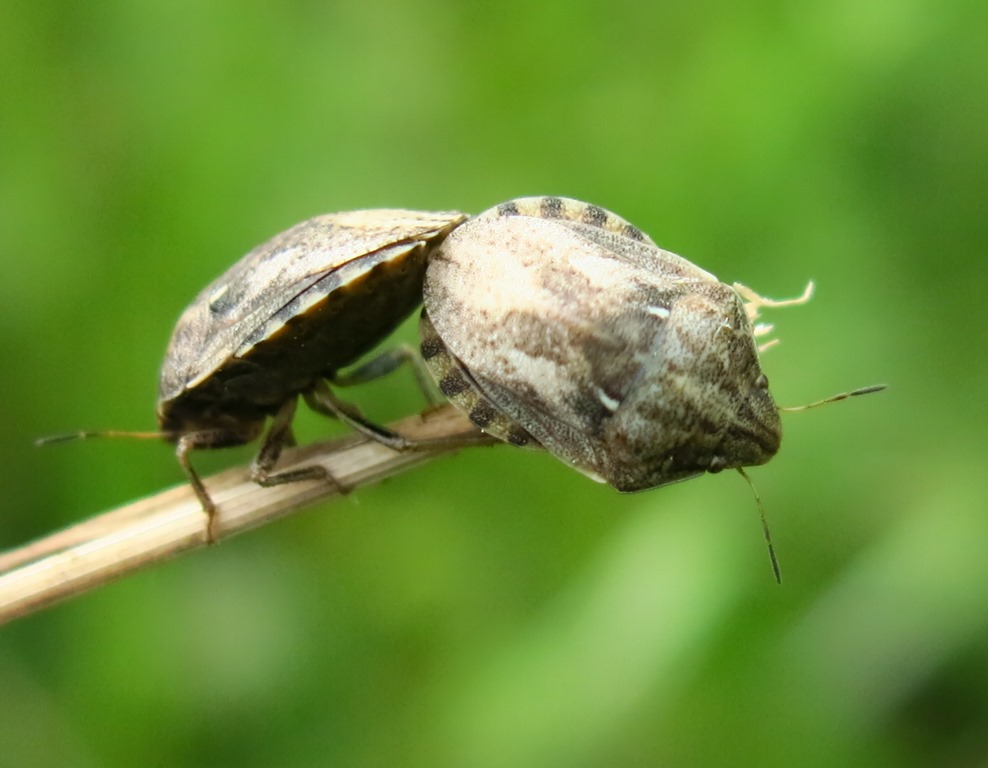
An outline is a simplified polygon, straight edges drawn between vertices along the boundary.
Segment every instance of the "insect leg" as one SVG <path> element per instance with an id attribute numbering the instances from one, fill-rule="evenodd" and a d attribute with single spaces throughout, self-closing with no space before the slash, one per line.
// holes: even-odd
<path id="1" fill-rule="evenodd" d="M 187 477 L 207 517 L 207 543 L 212 544 L 215 540 L 216 507 L 198 474 L 191 464 L 188 453 L 192 450 L 204 448 L 214 448 L 244 444 L 255 438 L 260 424 L 251 423 L 244 426 L 244 430 L 238 431 L 213 429 L 196 431 L 181 435 L 176 442 L 176 457 Z"/>
<path id="2" fill-rule="evenodd" d="M 250 467 L 251 480 L 264 487 L 306 480 L 322 480 L 334 484 L 341 493 L 347 493 L 346 489 L 323 466 L 313 465 L 271 474 L 274 467 L 284 447 L 294 444 L 292 429 L 292 423 L 298 400 L 293 397 L 286 401 L 276 414 L 260 448 Z"/>
<path id="3" fill-rule="evenodd" d="M 326 383 L 320 380 L 312 389 L 304 394 L 306 402 L 316 412 L 339 420 L 358 433 L 398 451 L 407 449 L 412 444 L 407 439 L 368 420 L 353 406 L 337 398 Z"/>
<path id="4" fill-rule="evenodd" d="M 185 473 L 207 517 L 207 543 L 213 543 L 214 539 L 213 523 L 216 513 L 216 508 L 198 474 L 192 466 L 188 456 L 189 451 L 197 447 L 195 439 L 198 433 L 192 433 L 181 437 L 177 442 L 176 449 L 176 456 L 180 465 Z"/>
<path id="5" fill-rule="evenodd" d="M 335 374 L 328 379 L 336 386 L 346 387 L 367 382 L 388 375 L 404 365 L 410 365 L 417 384 L 431 405 L 439 405 L 443 400 L 436 391 L 426 366 L 420 355 L 409 344 L 401 344 L 394 348 L 386 351 L 344 374 Z"/>
<path id="6" fill-rule="evenodd" d="M 812 296 L 814 289 L 814 281 L 809 281 L 802 295 L 793 299 L 775 300 L 761 296 L 753 290 L 740 283 L 734 283 L 733 287 L 743 300 L 745 304 L 745 309 L 750 321 L 754 322 L 759 317 L 761 308 L 777 308 L 802 305 L 808 302 Z"/>
<path id="7" fill-rule="evenodd" d="M 492 445 L 499 442 L 478 429 L 475 434 L 455 437 L 411 440 L 387 429 L 368 420 L 352 405 L 337 398 L 325 382 L 320 381 L 304 396 L 307 404 L 314 410 L 325 415 L 338 419 L 355 431 L 396 451 L 443 447 L 455 448 L 479 445 Z"/>

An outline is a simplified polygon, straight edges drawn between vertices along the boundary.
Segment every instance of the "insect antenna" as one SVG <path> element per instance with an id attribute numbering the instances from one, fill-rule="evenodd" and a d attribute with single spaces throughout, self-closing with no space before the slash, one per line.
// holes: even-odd
<path id="1" fill-rule="evenodd" d="M 777 582 L 781 584 L 781 571 L 768 524 L 763 503 L 752 480 L 742 467 L 738 467 L 737 471 L 746 481 L 754 496 L 758 510 L 765 540 L 768 550 L 774 575 Z M 789 407 L 779 407 L 778 411 L 793 412 L 802 411 L 850 398 L 882 391 L 888 386 L 881 384 L 863 387 L 850 391 L 837 394 L 805 405 Z"/>
<path id="2" fill-rule="evenodd" d="M 771 563 L 774 576 L 777 583 L 781 585 L 781 570 L 772 539 L 770 529 L 768 525 L 763 503 L 752 480 L 742 467 L 738 467 L 737 471 L 742 476 L 749 486 L 754 496 L 759 513 L 760 520 Z"/>
<path id="3" fill-rule="evenodd" d="M 101 431 L 82 431 L 46 436 L 35 440 L 34 444 L 38 447 L 77 440 L 96 438 L 122 438 L 145 439 L 168 439 L 172 437 L 172 433 L 162 432 L 135 431 L 103 430 Z"/>
<path id="4" fill-rule="evenodd" d="M 888 385 L 882 384 L 863 387 L 847 392 L 837 394 L 815 402 L 804 405 L 788 407 L 779 407 L 778 411 L 791 412 L 797 412 L 806 410 L 858 396 L 879 392 L 886 389 Z"/>

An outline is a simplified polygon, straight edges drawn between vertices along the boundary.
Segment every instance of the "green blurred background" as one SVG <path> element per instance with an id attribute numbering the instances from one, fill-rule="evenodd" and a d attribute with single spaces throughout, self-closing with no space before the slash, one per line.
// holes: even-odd
<path id="1" fill-rule="evenodd" d="M 751 473 L 767 507 L 786 581 L 773 583 L 751 493 L 733 472 L 625 498 L 538 454 L 507 448 L 468 452 L 144 573 L 0 629 L 0 763 L 4 766 L 849 766 L 988 766 L 988 490 L 985 443 L 988 51 L 983 3 L 933 0 L 666 4 L 554 2 L 126 2 L 4 3 L 0 10 L 0 336 L 3 396 L 1 549 L 182 481 L 168 445 L 118 441 L 33 450 L 33 437 L 78 428 L 153 428 L 157 370 L 175 318 L 201 287 L 259 241 L 314 213 L 365 207 L 481 210 L 515 196 L 556 193 L 607 206 L 726 281 L 741 280 L 770 297 L 796 296 L 811 277 L 819 289 L 809 306 L 772 313 L 782 345 L 765 356 L 777 401 L 795 405 L 856 386 L 888 381 L 886 394 L 785 418 L 786 438 L 779 457 Z M 409 376 L 398 375 L 353 395 L 377 419 L 398 418 L 422 405 Z M 248 448 L 195 457 L 204 472 L 248 461 Z M 312 440 L 338 428 L 304 414 L 301 435 Z"/>

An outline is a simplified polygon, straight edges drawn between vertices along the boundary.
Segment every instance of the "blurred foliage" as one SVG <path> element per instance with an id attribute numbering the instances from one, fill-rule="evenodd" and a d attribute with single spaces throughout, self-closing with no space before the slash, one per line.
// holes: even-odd
<path id="1" fill-rule="evenodd" d="M 0 339 L 4 401 L 0 547 L 7 547 L 182 480 L 168 446 L 113 441 L 32 451 L 31 438 L 72 428 L 152 428 L 157 368 L 174 319 L 199 288 L 259 241 L 316 212 L 383 206 L 478 211 L 511 197 L 553 192 L 608 207 L 727 281 L 740 280 L 771 296 L 797 295 L 809 277 L 819 285 L 811 305 L 772 314 L 784 343 L 765 358 L 777 400 L 794 405 L 862 384 L 889 381 L 888 393 L 786 418 L 787 439 L 776 461 L 752 473 L 768 509 L 786 581 L 773 584 L 750 493 L 732 473 L 624 498 L 535 453 L 503 448 L 465 453 L 0 629 L 0 764 L 15 766 L 325 766 L 988 766 L 988 484 L 985 479 L 985 321 L 988 44 L 982 4 L 957 0 L 711 3 L 467 2 L 462 1 L 31 3 L 15 0 L 0 7 Z M 410 378 L 399 375 L 354 394 L 369 413 L 386 420 L 421 407 Z M 205 471 L 248 460 L 248 449 L 196 457 Z M 306 438 L 337 429 L 305 414 Z"/>

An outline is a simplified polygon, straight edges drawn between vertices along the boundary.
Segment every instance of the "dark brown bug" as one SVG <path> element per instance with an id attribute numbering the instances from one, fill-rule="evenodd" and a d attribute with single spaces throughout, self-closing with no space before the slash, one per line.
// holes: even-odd
<path id="1" fill-rule="evenodd" d="M 274 418 L 251 469 L 253 479 L 264 486 L 327 476 L 323 468 L 315 466 L 284 473 L 270 473 L 283 447 L 291 441 L 291 423 L 299 394 L 316 410 L 338 418 L 380 440 L 401 445 L 400 439 L 364 420 L 356 411 L 337 400 L 325 382 L 337 382 L 337 372 L 373 348 L 419 304 L 428 255 L 466 215 L 456 212 L 424 212 L 400 210 L 367 210 L 318 216 L 298 224 L 251 251 L 234 266 L 204 289 L 182 314 L 176 326 L 163 363 L 157 412 L 163 437 L 177 444 L 176 454 L 211 521 L 214 506 L 188 458 L 189 450 L 240 445 L 258 438 L 268 417 Z"/>

